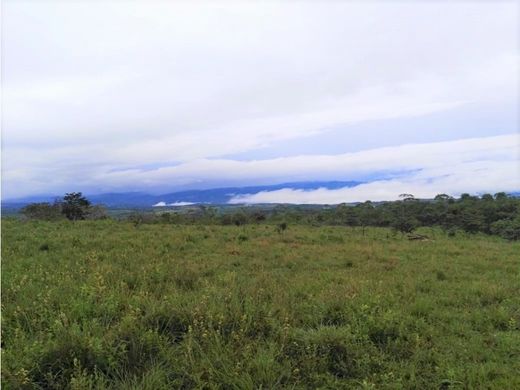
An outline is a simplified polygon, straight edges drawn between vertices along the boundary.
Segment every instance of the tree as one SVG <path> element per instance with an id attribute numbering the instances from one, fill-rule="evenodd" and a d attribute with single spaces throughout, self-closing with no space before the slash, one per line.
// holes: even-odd
<path id="1" fill-rule="evenodd" d="M 483 216 L 479 209 L 473 208 L 467 208 L 462 210 L 462 211 L 458 216 L 458 220 L 459 226 L 461 226 L 463 230 L 469 233 L 476 233 L 480 231 L 485 231 L 485 221 Z"/>
<path id="2" fill-rule="evenodd" d="M 62 213 L 70 220 L 84 220 L 89 210 L 91 204 L 89 200 L 84 197 L 81 192 L 73 192 L 65 194 L 62 204 Z"/>
<path id="3" fill-rule="evenodd" d="M 391 223 L 392 228 L 402 233 L 410 233 L 415 230 L 419 223 L 415 216 L 419 214 L 416 209 L 415 204 L 419 205 L 415 197 L 411 194 L 403 193 L 398 196 L 403 200 L 395 203 L 394 214 Z"/>
<path id="4" fill-rule="evenodd" d="M 491 232 L 509 240 L 520 240 L 520 215 L 518 217 L 512 220 L 501 220 L 494 222 L 491 226 Z"/>
<path id="5" fill-rule="evenodd" d="M 454 198 L 448 195 L 443 193 L 444 194 L 439 194 L 435 196 L 434 200 L 440 202 L 444 202 L 453 201 L 454 199 Z"/>
<path id="6" fill-rule="evenodd" d="M 371 201 L 368 200 L 363 203 L 359 204 L 355 206 L 356 211 L 358 212 L 359 222 L 362 228 L 362 234 L 364 237 L 365 233 L 366 226 L 374 225 L 374 220 L 377 214 L 377 211 Z"/>
<path id="7" fill-rule="evenodd" d="M 398 196 L 402 199 L 404 200 L 402 201 L 412 201 L 416 200 L 416 199 L 413 194 L 403 193 Z"/>
<path id="8" fill-rule="evenodd" d="M 415 218 L 411 217 L 403 216 L 405 217 L 399 216 L 398 216 L 392 221 L 391 225 L 394 229 L 404 234 L 405 233 L 409 233 L 413 232 L 416 228 L 418 224 L 418 222 Z"/>

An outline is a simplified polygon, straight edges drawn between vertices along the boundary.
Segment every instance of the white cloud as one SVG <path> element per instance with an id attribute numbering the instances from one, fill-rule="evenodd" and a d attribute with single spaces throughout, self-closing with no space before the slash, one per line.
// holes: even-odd
<path id="1" fill-rule="evenodd" d="M 326 136 L 330 128 L 369 121 L 381 123 L 379 145 L 406 143 L 406 138 L 395 142 L 395 130 L 387 124 L 390 119 L 418 117 L 450 110 L 462 110 L 467 103 L 507 105 L 518 100 L 518 5 L 514 3 L 493 4 L 481 2 L 427 3 L 275 2 L 114 2 L 8 1 L 3 6 L 3 67 L 2 180 L 4 197 L 61 191 L 72 186 L 93 192 L 114 189 L 155 189 L 183 185 L 210 184 L 314 178 L 359 177 L 381 168 L 379 156 L 352 165 L 346 170 L 339 169 L 337 156 L 325 149 L 316 149 L 317 156 L 242 162 L 222 158 L 316 135 Z M 354 140 L 364 136 L 352 125 L 343 131 Z M 471 129 L 474 119 L 466 116 L 460 125 Z M 292 155 L 290 145 L 279 156 Z M 502 129 L 489 129 L 490 136 Z"/>
<path id="2" fill-rule="evenodd" d="M 171 166 L 148 169 L 111 170 L 104 166 L 96 167 L 94 176 L 67 176 L 65 171 L 54 179 L 41 180 L 36 183 L 49 191 L 54 188 L 59 188 L 63 191 L 70 190 L 70 183 L 74 182 L 85 188 L 95 185 L 100 191 L 137 190 L 147 189 L 158 192 L 168 184 L 172 188 L 186 186 L 196 187 L 198 183 L 215 184 L 214 178 L 218 178 L 218 183 L 229 185 L 257 184 L 309 180 L 365 180 L 369 178 L 385 178 L 393 181 L 378 181 L 346 191 L 344 201 L 353 199 L 350 194 L 360 201 L 365 196 L 374 200 L 378 197 L 393 197 L 403 192 L 410 192 L 423 197 L 433 192 L 446 192 L 451 193 L 508 190 L 520 189 L 519 160 L 520 141 L 517 134 L 503 136 L 478 138 L 425 144 L 413 144 L 375 149 L 336 155 L 307 155 L 263 160 L 243 161 L 224 159 L 201 159 Z M 276 192 L 238 199 L 242 201 L 263 201 L 290 202 L 284 195 L 298 196 L 302 202 L 314 202 L 313 195 L 326 195 L 323 201 L 327 202 L 328 196 L 344 195 L 340 192 L 317 192 L 313 194 L 297 192 Z M 18 184 L 23 191 L 24 184 L 34 172 L 10 171 L 9 182 Z M 355 191 L 368 190 L 363 194 Z M 48 176 L 43 172 L 42 177 Z"/>
<path id="3" fill-rule="evenodd" d="M 291 188 L 234 197 L 229 203 L 291 203 L 314 204 L 336 204 L 344 202 L 394 200 L 402 193 L 411 193 L 420 198 L 431 198 L 440 193 L 459 195 L 464 192 L 477 193 L 520 190 L 520 137 L 516 135 L 417 145 L 406 145 L 401 147 L 379 149 L 346 155 L 330 157 L 335 162 L 326 164 L 328 167 L 343 165 L 347 172 L 351 170 L 356 173 L 363 171 L 367 174 L 375 172 L 409 170 L 413 171 L 388 179 L 374 181 L 354 187 L 334 190 L 320 189 L 307 191 L 290 189 Z"/>
<path id="4" fill-rule="evenodd" d="M 228 202 L 232 204 L 255 203 L 281 203 L 304 204 L 337 204 L 347 202 L 398 200 L 399 194 L 410 193 L 419 198 L 432 198 L 441 193 L 458 196 L 462 193 L 480 194 L 485 193 L 494 193 L 500 191 L 520 191 L 520 173 L 518 161 L 480 161 L 476 163 L 461 163 L 454 166 L 432 169 L 425 169 L 420 172 L 401 179 L 380 180 L 348 188 L 330 190 L 323 188 L 315 190 L 297 190 L 288 188 L 275 191 L 268 191 L 235 197 Z"/>
<path id="5" fill-rule="evenodd" d="M 162 201 L 160 201 L 152 206 L 152 207 L 156 207 L 177 206 L 185 206 L 192 205 L 195 203 L 191 202 L 185 202 L 181 201 L 167 204 L 166 202 Z"/>

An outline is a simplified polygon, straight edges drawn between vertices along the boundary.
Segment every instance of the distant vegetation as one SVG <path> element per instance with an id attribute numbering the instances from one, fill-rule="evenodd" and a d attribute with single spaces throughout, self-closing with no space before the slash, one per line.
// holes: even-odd
<path id="1" fill-rule="evenodd" d="M 45 202 L 39 203 L 32 203 L 22 208 L 20 213 L 28 219 L 54 221 L 66 218 L 73 221 L 89 219 L 93 220 L 98 219 L 104 219 L 108 217 L 106 208 L 101 205 L 92 206 L 90 201 L 79 192 L 66 193 L 62 199 L 56 199 L 53 204 Z"/>
<path id="2" fill-rule="evenodd" d="M 275 207 L 258 206 L 225 208 L 201 205 L 172 209 L 161 209 L 150 212 L 134 211 L 122 217 L 137 225 L 151 223 L 244 225 L 261 223 L 274 224 L 306 224 L 316 226 L 332 225 L 359 227 L 363 233 L 366 227 L 390 227 L 400 233 L 411 233 L 419 227 L 439 227 L 449 234 L 454 234 L 458 230 L 470 233 L 481 233 L 497 235 L 509 240 L 520 240 L 520 198 L 509 196 L 505 193 L 498 193 L 494 195 L 486 194 L 479 197 L 466 194 L 457 199 L 444 194 L 437 195 L 434 200 L 418 200 L 411 194 L 402 194 L 400 201 L 374 203 L 369 201 L 355 205 L 342 204 L 337 206 L 327 206 L 319 207 L 279 205 Z M 26 206 L 21 212 L 27 219 L 54 220 L 65 218 L 72 220 L 109 218 L 107 210 L 101 205 L 92 206 L 88 200 L 79 193 L 70 193 L 53 204 L 39 203 Z"/>

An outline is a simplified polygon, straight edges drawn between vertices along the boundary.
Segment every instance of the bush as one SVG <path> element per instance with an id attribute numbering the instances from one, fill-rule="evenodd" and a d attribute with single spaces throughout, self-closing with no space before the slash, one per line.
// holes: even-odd
<path id="1" fill-rule="evenodd" d="M 44 220 L 53 221 L 65 218 L 62 213 L 62 212 L 60 203 L 56 202 L 53 204 L 42 202 L 44 203 L 32 203 L 26 206 L 21 209 L 21 213 L 27 218 L 33 220 Z"/>
<path id="2" fill-rule="evenodd" d="M 243 225 L 247 223 L 247 216 L 242 212 L 238 212 L 234 214 L 232 218 L 233 224 L 236 224 L 234 225 L 239 226 Z"/>
<path id="3" fill-rule="evenodd" d="M 92 220 L 100 220 L 107 219 L 108 217 L 108 213 L 106 208 L 102 205 L 94 205 L 96 206 L 89 207 L 89 208 L 85 216 L 85 219 Z"/>
<path id="4" fill-rule="evenodd" d="M 139 225 L 149 223 L 147 224 L 153 223 L 157 220 L 154 215 L 150 213 L 138 212 L 133 212 L 125 219 L 129 222 L 133 223 L 135 227 L 138 227 Z"/>
<path id="5" fill-rule="evenodd" d="M 277 232 L 280 234 L 286 230 L 288 226 L 286 222 L 281 222 L 283 223 L 278 224 L 276 228 Z"/>
<path id="6" fill-rule="evenodd" d="M 513 241 L 514 240 L 520 240 L 520 217 L 515 218 L 517 219 L 511 220 L 500 220 L 496 222 L 491 225 L 491 232 L 498 235 L 503 238 Z"/>

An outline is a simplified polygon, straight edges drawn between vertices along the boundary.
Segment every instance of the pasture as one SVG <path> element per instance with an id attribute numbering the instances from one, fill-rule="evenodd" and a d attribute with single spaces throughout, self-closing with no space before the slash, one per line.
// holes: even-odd
<path id="1" fill-rule="evenodd" d="M 28 222 L 6 219 L 2 220 L 2 384 L 5 389 L 245 389 L 312 388 L 335 389 L 520 389 L 520 242 L 509 242 L 497 237 L 459 233 L 451 237 L 432 227 L 418 230 L 430 239 L 411 241 L 387 228 L 368 228 L 364 236 L 360 229 L 349 227 L 321 227 L 290 225 L 282 233 L 270 224 L 227 226 L 155 224 L 135 226 L 125 221 Z"/>

